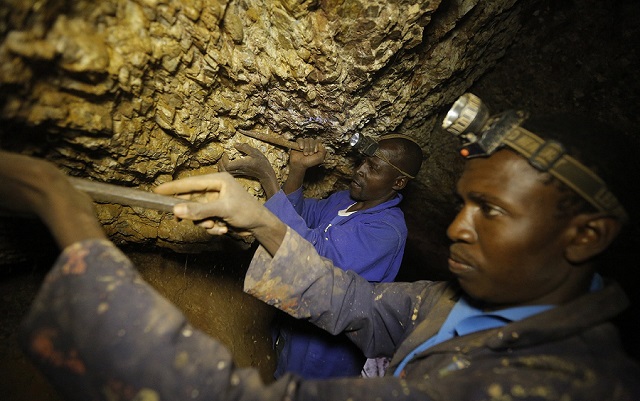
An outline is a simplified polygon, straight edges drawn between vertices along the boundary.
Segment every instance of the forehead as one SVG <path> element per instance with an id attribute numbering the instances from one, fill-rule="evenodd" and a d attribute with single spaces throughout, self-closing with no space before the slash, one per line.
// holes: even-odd
<path id="1" fill-rule="evenodd" d="M 401 150 L 398 144 L 391 140 L 382 140 L 379 144 L 378 152 L 382 153 L 384 157 L 388 159 L 392 162 L 397 161 L 402 158 Z M 384 159 L 378 159 L 382 161 Z"/>
<path id="2" fill-rule="evenodd" d="M 457 185 L 458 191 L 461 195 L 472 192 L 505 200 L 510 202 L 527 203 L 542 197 L 550 197 L 557 201 L 559 193 L 555 186 L 546 183 L 549 179 L 549 174 L 540 172 L 534 168 L 522 157 L 508 150 L 501 150 L 486 158 L 475 158 L 467 161 L 462 175 Z"/>
<path id="3" fill-rule="evenodd" d="M 381 153 L 383 157 L 386 157 L 392 163 L 397 162 L 397 151 L 396 147 L 388 143 L 388 141 L 383 141 L 385 142 L 380 142 L 380 146 L 376 153 Z M 373 155 L 366 158 L 369 163 L 380 167 L 387 166 L 392 168 L 387 161 L 377 155 Z"/>

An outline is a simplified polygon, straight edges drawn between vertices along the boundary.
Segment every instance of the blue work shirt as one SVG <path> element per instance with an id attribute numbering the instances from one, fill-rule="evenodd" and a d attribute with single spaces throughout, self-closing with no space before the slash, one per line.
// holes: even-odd
<path id="1" fill-rule="evenodd" d="M 319 255 L 332 260 L 334 265 L 344 270 L 352 270 L 371 282 L 392 282 L 398 273 L 405 247 L 407 231 L 403 213 L 398 206 L 402 199 L 401 195 L 372 208 L 348 214 L 343 211 L 355 203 L 347 191 L 339 191 L 324 199 L 304 198 L 301 188 L 287 196 L 281 190 L 265 203 L 266 207 L 315 247 Z M 308 379 L 351 376 L 359 376 L 366 359 L 360 350 L 344 335 L 334 336 L 306 322 L 300 322 L 283 316 L 277 323 L 274 340 L 278 356 L 275 378 L 279 377 L 286 372 L 294 372 Z"/>
<path id="2" fill-rule="evenodd" d="M 417 355 L 429 348 L 433 346 L 456 336 L 461 336 L 479 331 L 503 326 L 511 322 L 518 321 L 553 308 L 556 305 L 535 305 L 515 307 L 495 311 L 485 312 L 479 308 L 470 304 L 466 296 L 462 296 L 457 302 L 451 311 L 438 333 L 417 347 L 403 359 L 394 372 L 394 376 L 399 376 L 406 365 Z M 591 283 L 590 291 L 597 291 L 603 287 L 603 281 L 601 275 L 595 274 Z"/>

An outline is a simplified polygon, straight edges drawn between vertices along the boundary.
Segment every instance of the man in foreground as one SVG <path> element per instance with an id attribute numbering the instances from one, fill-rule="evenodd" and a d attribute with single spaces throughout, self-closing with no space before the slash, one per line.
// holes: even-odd
<path id="1" fill-rule="evenodd" d="M 536 154 L 528 160 L 510 146 L 501 146 L 492 153 L 469 160 L 457 187 L 461 209 L 447 232 L 452 241 L 449 266 L 457 282 L 371 283 L 353 273 L 335 268 L 309 244 L 251 197 L 228 173 L 182 179 L 159 186 L 158 193 L 177 194 L 206 191 L 212 196 L 208 203 L 188 203 L 175 206 L 176 217 L 194 220 L 212 234 L 225 234 L 230 227 L 251 232 L 261 243 L 245 279 L 245 290 L 301 319 L 307 319 L 333 333 L 345 332 L 369 356 L 393 356 L 387 375 L 379 378 L 306 381 L 290 374 L 265 387 L 254 370 L 235 368 L 225 347 L 188 325 L 183 315 L 139 278 L 128 259 L 106 240 L 92 215 L 90 201 L 64 183 L 64 177 L 47 163 L 4 153 L 0 159 L 0 207 L 39 214 L 64 250 L 49 276 L 21 330 L 24 348 L 65 396 L 77 400 L 100 399 L 312 400 L 599 400 L 640 400 L 639 367 L 623 353 L 611 319 L 628 305 L 620 286 L 596 276 L 596 264 L 629 218 L 624 187 L 600 187 L 595 201 L 588 192 L 577 192 L 548 172 L 541 172 Z M 585 171 L 609 185 L 626 172 L 610 168 L 614 162 L 602 148 L 589 146 L 593 126 L 578 126 L 568 120 L 532 122 L 526 127 L 539 138 L 567 132 L 559 138 L 566 149 L 580 149 Z"/>

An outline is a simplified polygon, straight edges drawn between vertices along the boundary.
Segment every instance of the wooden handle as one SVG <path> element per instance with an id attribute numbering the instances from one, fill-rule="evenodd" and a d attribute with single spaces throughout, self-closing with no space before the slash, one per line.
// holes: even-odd
<path id="1" fill-rule="evenodd" d="M 249 131 L 241 129 L 235 129 L 242 134 L 261 141 L 269 143 L 273 145 L 284 147 L 290 149 L 298 150 L 299 148 L 297 142 L 287 140 L 281 136 L 272 134 L 259 133 L 254 131 Z"/>

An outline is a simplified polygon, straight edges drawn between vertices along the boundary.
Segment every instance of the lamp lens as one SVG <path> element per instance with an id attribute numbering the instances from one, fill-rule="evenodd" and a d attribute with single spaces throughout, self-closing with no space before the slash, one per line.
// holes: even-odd
<path id="1" fill-rule="evenodd" d="M 351 137 L 349 142 L 352 147 L 357 145 L 360 139 L 360 134 L 358 133 L 356 133 Z"/>

